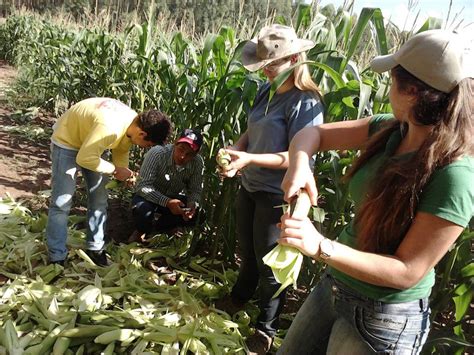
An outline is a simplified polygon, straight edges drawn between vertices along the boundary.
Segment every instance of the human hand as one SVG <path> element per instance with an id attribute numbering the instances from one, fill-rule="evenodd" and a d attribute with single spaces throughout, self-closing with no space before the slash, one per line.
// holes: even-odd
<path id="1" fill-rule="evenodd" d="M 252 154 L 248 153 L 244 151 L 241 151 L 229 149 L 225 151 L 230 155 L 231 161 L 228 168 L 232 169 L 241 170 L 252 162 Z"/>
<path id="2" fill-rule="evenodd" d="M 136 184 L 138 175 L 138 172 L 132 172 L 132 174 L 129 178 L 125 180 L 126 186 L 130 188 L 134 186 Z"/>
<path id="3" fill-rule="evenodd" d="M 219 175 L 221 179 L 226 178 L 231 178 L 237 175 L 239 175 L 239 171 L 236 169 L 224 170 L 221 168 L 219 168 L 218 171 Z"/>
<path id="4" fill-rule="evenodd" d="M 116 167 L 113 173 L 114 178 L 120 181 L 125 181 L 130 178 L 133 174 L 133 171 L 125 167 Z"/>
<path id="5" fill-rule="evenodd" d="M 227 155 L 229 161 L 224 167 L 218 162 L 218 173 L 221 178 L 231 178 L 238 174 L 240 170 L 244 167 L 249 164 L 250 160 L 249 159 L 250 155 L 243 151 L 236 150 L 234 146 L 230 146 L 219 150 L 220 154 Z M 218 155 L 215 159 L 219 159 Z"/>
<path id="6" fill-rule="evenodd" d="M 289 213 L 285 213 L 281 218 L 281 222 L 279 226 L 281 230 L 280 237 L 278 240 L 278 244 L 294 247 L 301 251 L 305 255 L 312 257 L 318 256 L 320 252 L 320 243 L 324 238 L 315 228 L 307 216 L 303 219 L 290 218 Z"/>
<path id="7" fill-rule="evenodd" d="M 174 215 L 182 215 L 186 212 L 182 209 L 185 205 L 181 200 L 177 199 L 171 199 L 167 202 L 166 206 L 171 212 Z"/>
<path id="8" fill-rule="evenodd" d="M 282 189 L 284 192 L 284 201 L 291 202 L 292 198 L 297 195 L 300 189 L 305 189 L 309 196 L 312 205 L 317 205 L 318 190 L 317 189 L 313 173 L 309 167 L 310 166 L 306 166 L 301 168 L 296 168 L 290 166 L 285 174 L 284 178 L 281 185 Z"/>
<path id="9" fill-rule="evenodd" d="M 191 220 L 194 216 L 196 212 L 196 207 L 194 202 L 190 202 L 189 204 L 188 202 L 186 209 L 184 209 L 184 214 L 182 215 L 184 220 L 187 221 Z"/>

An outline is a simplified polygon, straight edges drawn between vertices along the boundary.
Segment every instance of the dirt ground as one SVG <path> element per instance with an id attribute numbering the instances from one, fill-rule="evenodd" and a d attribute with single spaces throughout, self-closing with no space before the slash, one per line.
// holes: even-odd
<path id="1" fill-rule="evenodd" d="M 43 142 L 34 145 L 23 137 L 6 132 L 5 128 L 14 124 L 9 116 L 15 109 L 8 107 L 5 96 L 5 91 L 9 85 L 15 78 L 16 72 L 13 68 L 5 63 L 0 61 L 0 196 L 4 196 L 8 192 L 13 198 L 31 197 L 39 191 L 48 189 L 50 183 L 49 178 L 50 172 L 49 149 L 47 143 Z"/>

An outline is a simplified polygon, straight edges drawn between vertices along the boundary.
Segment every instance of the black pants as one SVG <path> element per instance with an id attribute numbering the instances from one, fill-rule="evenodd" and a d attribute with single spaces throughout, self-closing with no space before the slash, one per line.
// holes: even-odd
<path id="1" fill-rule="evenodd" d="M 158 205 L 151 202 L 138 195 L 134 195 L 132 199 L 132 214 L 135 226 L 135 229 L 141 233 L 150 233 L 154 228 L 157 230 L 162 231 L 180 226 L 195 226 L 199 213 L 197 210 L 192 219 L 185 221 L 181 215 L 173 215 L 169 208 Z M 176 198 L 180 200 L 186 205 L 187 199 L 185 196 L 180 195 L 172 198 Z M 154 217 L 155 213 L 162 214 L 155 224 L 154 222 Z"/>
<path id="2" fill-rule="evenodd" d="M 257 320 L 256 328 L 273 337 L 278 327 L 278 319 L 284 305 L 286 297 L 286 289 L 275 299 L 271 298 L 281 285 L 275 280 L 271 268 L 263 263 L 262 258 L 276 246 L 280 231 L 277 226 L 283 213 L 279 206 L 285 203 L 282 195 L 265 192 L 248 192 L 242 187 L 237 195 L 236 208 L 237 234 L 239 245 L 240 255 L 242 259 L 237 281 L 233 288 L 231 295 L 235 299 L 242 302 L 247 302 L 254 294 L 258 285 L 258 291 L 260 314 Z"/>

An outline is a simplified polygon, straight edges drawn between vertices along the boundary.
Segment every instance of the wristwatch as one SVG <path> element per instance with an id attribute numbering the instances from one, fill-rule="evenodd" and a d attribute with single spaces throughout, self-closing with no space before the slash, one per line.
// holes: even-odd
<path id="1" fill-rule="evenodd" d="M 332 255 L 334 250 L 334 246 L 333 241 L 327 238 L 324 238 L 320 243 L 320 253 L 319 257 L 324 261 L 326 261 L 331 258 Z"/>

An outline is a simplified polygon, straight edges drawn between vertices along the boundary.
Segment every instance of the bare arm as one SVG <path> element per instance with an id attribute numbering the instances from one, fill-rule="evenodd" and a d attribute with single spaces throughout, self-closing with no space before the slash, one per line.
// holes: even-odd
<path id="1" fill-rule="evenodd" d="M 361 252 L 337 243 L 335 250 L 335 257 L 329 260 L 330 265 L 353 277 L 372 284 L 400 289 L 406 289 L 414 286 L 437 264 L 462 232 L 463 228 L 455 224 L 430 214 L 419 212 L 416 217 L 412 226 L 393 257 Z"/>
<path id="2" fill-rule="evenodd" d="M 233 159 L 232 164 L 236 163 L 241 167 L 234 167 L 238 170 L 243 167 L 249 164 L 253 164 L 259 166 L 272 169 L 286 169 L 288 166 L 288 152 L 269 153 L 261 154 L 248 153 L 246 152 L 248 145 L 248 131 L 246 131 L 232 147 L 228 148 L 228 152 Z M 233 161 L 235 160 L 239 160 L 242 159 L 239 163 Z"/>
<path id="3" fill-rule="evenodd" d="M 234 169 L 239 170 L 250 164 L 271 169 L 286 169 L 288 166 L 288 152 L 268 153 L 257 154 L 240 151 L 227 150 L 227 152 L 231 158 L 231 162 L 228 167 L 230 169 Z"/>
<path id="4" fill-rule="evenodd" d="M 240 170 L 250 164 L 272 169 L 286 169 L 288 166 L 288 152 L 269 153 L 261 154 L 247 153 L 246 150 L 248 146 L 248 132 L 246 131 L 233 146 L 226 148 L 226 152 L 230 155 L 231 161 L 225 171 L 221 171 L 221 176 L 226 177 L 233 177 Z"/>
<path id="5" fill-rule="evenodd" d="M 326 262 L 331 266 L 359 280 L 375 285 L 400 289 L 406 289 L 414 286 L 438 263 L 462 232 L 463 227 L 428 213 L 418 212 L 411 227 L 394 255 L 386 255 L 364 252 L 333 241 L 334 248 L 331 258 Z M 316 231 L 308 219 L 302 221 L 292 220 L 284 216 L 282 222 L 282 232 L 279 243 L 296 247 L 307 255 L 318 258 L 319 254 L 319 244 L 324 237 Z"/>
<path id="6" fill-rule="evenodd" d="M 317 201 L 317 190 L 314 181 L 313 174 L 309 168 L 309 161 L 314 152 L 331 150 L 356 149 L 362 148 L 367 141 L 369 136 L 369 124 L 371 117 L 364 119 L 323 124 L 316 126 L 305 128 L 298 132 L 291 141 L 289 149 L 289 160 L 288 169 L 282 184 L 282 188 L 285 193 L 285 200 L 289 201 L 294 194 L 301 188 L 305 188 L 309 194 L 314 206 Z"/>

